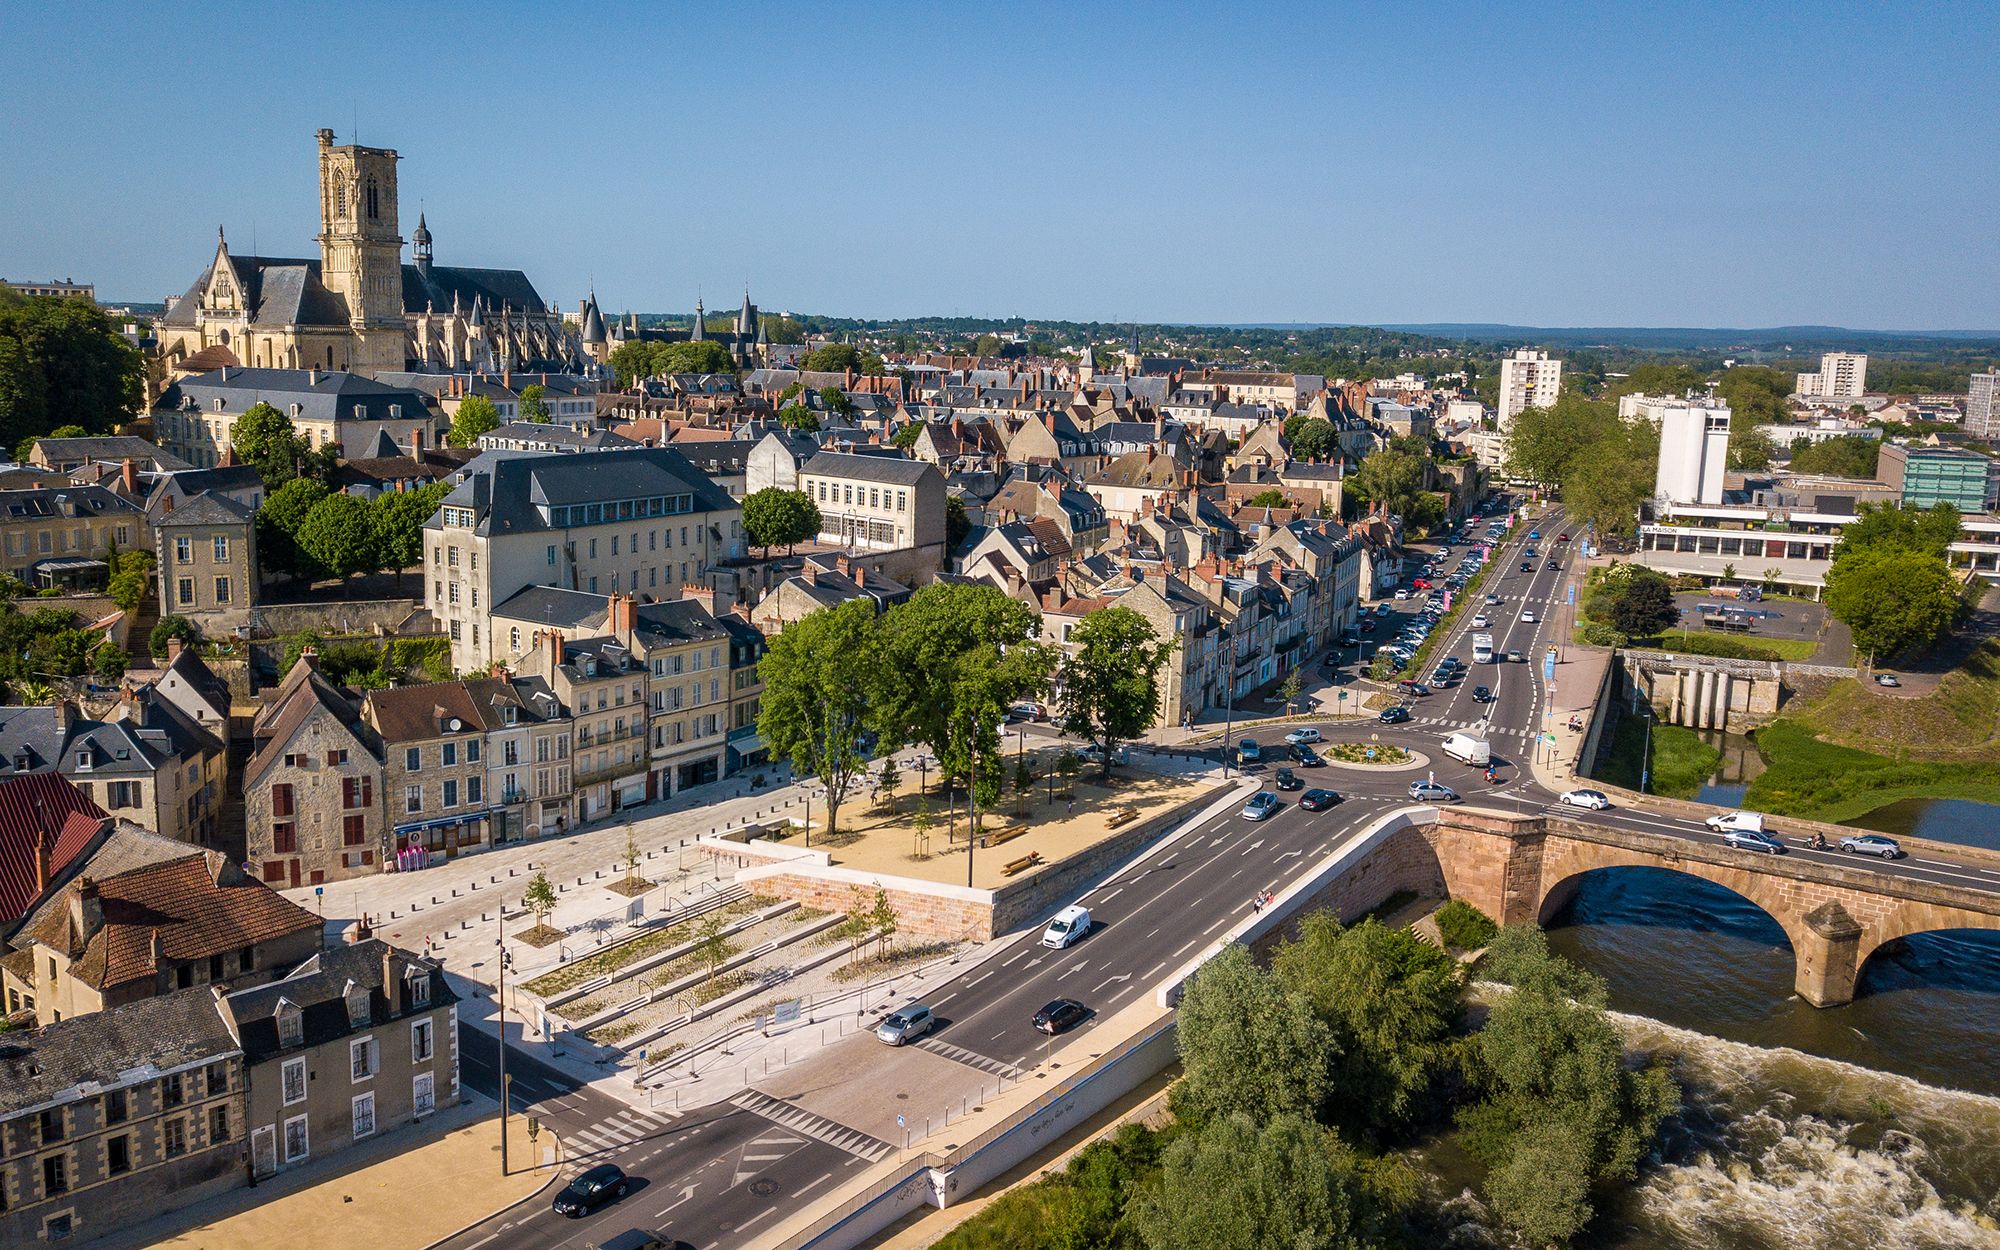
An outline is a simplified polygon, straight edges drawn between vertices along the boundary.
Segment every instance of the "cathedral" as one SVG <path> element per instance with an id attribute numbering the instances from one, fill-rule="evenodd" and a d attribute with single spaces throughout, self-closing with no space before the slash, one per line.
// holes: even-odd
<path id="1" fill-rule="evenodd" d="M 403 263 L 398 218 L 396 150 L 335 144 L 332 130 L 317 131 L 321 197 L 318 259 L 235 256 L 219 230 L 213 261 L 187 293 L 172 303 L 156 331 L 162 357 L 170 370 L 228 365 L 345 370 L 369 377 L 382 372 L 569 371 L 585 360 L 584 347 L 521 271 L 434 265 L 431 237 L 422 213 L 410 240 L 413 263 Z"/>
<path id="2" fill-rule="evenodd" d="M 595 363 L 607 363 L 611 353 L 627 341 L 664 342 L 716 341 L 727 351 L 738 370 L 768 365 L 770 348 L 764 323 L 747 290 L 731 331 L 711 332 L 706 327 L 707 313 L 699 297 L 688 330 L 659 327 L 640 327 L 636 313 L 606 324 L 593 292 L 578 308 L 582 350 Z"/>

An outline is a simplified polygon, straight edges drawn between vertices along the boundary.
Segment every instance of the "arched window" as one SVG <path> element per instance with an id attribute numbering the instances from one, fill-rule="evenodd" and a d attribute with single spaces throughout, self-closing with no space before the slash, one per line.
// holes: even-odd
<path id="1" fill-rule="evenodd" d="M 370 178 L 367 184 L 366 206 L 368 219 L 373 220 L 379 219 L 378 187 L 375 179 Z"/>
<path id="2" fill-rule="evenodd" d="M 347 213 L 347 201 L 345 185 L 338 185 L 335 190 L 334 213 L 335 218 L 344 218 Z"/>

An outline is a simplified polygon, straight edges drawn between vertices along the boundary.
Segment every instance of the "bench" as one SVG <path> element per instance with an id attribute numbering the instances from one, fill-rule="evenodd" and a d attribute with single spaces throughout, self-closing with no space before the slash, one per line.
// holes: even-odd
<path id="1" fill-rule="evenodd" d="M 1107 821 L 1107 828 L 1112 829 L 1118 828 L 1137 819 L 1139 815 L 1138 809 L 1129 807 L 1119 811 Z"/>
<path id="2" fill-rule="evenodd" d="M 1042 859 L 1039 852 L 1032 852 L 1028 855 L 1009 862 L 1002 868 L 1003 876 L 1011 877 L 1030 868 L 1041 865 Z"/>
<path id="3" fill-rule="evenodd" d="M 988 847 L 997 846 L 1026 834 L 1029 830 L 1029 826 L 1024 823 L 1010 826 L 990 835 L 983 840 L 983 846 Z"/>

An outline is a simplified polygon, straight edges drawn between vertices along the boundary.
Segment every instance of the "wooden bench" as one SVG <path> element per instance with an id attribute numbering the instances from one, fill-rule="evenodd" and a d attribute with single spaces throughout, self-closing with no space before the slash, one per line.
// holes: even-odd
<path id="1" fill-rule="evenodd" d="M 1002 869 L 1004 876 L 1011 877 L 1032 867 L 1039 866 L 1042 860 L 1039 852 L 1032 852 L 1028 855 L 1009 862 Z"/>
<path id="2" fill-rule="evenodd" d="M 1139 815 L 1138 809 L 1129 807 L 1121 810 L 1107 821 L 1107 827 L 1111 829 L 1118 828 L 1137 819 Z"/>
<path id="3" fill-rule="evenodd" d="M 1030 830 L 1026 823 L 1009 826 L 988 836 L 983 841 L 983 845 L 987 847 L 997 846 L 1026 834 Z"/>

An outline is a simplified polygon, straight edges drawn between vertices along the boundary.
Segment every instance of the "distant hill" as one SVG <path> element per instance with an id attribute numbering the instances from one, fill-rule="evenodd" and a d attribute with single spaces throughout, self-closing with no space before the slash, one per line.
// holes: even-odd
<path id="1" fill-rule="evenodd" d="M 1472 342 L 1517 343 L 1587 347 L 1635 347 L 1653 350 L 1750 350 L 1806 353 L 1828 350 L 1874 348 L 1883 352 L 1935 350 L 1939 345 L 2000 345 L 2000 331 L 1943 330 L 1935 331 L 1858 330 L 1834 326 L 1807 325 L 1760 328 L 1640 327 L 1538 327 L 1488 323 L 1389 324 L 1385 329 Z"/>

